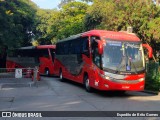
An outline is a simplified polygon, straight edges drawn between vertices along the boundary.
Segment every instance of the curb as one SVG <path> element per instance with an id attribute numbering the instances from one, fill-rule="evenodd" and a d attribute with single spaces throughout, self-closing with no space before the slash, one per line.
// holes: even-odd
<path id="1" fill-rule="evenodd" d="M 155 91 L 154 91 L 145 90 L 141 92 L 152 94 L 159 95 L 159 91 L 155 92 Z"/>
<path id="2" fill-rule="evenodd" d="M 15 88 L 28 87 L 33 87 L 37 84 L 36 83 L 31 81 L 32 82 L 22 83 L 4 83 L 0 84 L 0 90 L 3 88 L 9 88 L 7 87 L 11 88 Z"/>

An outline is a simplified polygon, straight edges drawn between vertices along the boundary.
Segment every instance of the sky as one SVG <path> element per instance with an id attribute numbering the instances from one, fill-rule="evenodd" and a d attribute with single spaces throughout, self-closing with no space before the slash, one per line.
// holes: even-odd
<path id="1" fill-rule="evenodd" d="M 46 9 L 50 9 L 57 8 L 59 3 L 60 3 L 61 0 L 30 0 L 37 4 L 37 6 L 39 6 L 41 8 Z"/>

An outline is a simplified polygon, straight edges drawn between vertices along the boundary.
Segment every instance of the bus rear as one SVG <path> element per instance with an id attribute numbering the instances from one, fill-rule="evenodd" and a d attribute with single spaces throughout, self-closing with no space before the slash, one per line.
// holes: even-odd
<path id="1" fill-rule="evenodd" d="M 7 68 L 23 68 L 32 67 L 39 66 L 39 70 L 40 74 L 46 75 L 50 75 L 53 74 L 54 60 L 54 55 L 56 46 L 54 45 L 42 45 L 38 46 L 33 46 L 23 47 L 16 49 L 12 51 L 11 52 L 12 55 L 9 55 L 7 59 Z"/>
<path id="2" fill-rule="evenodd" d="M 14 69 L 15 68 L 25 68 L 30 67 L 32 68 L 39 65 L 39 61 L 36 55 L 37 55 L 36 47 L 32 46 L 27 46 L 29 47 L 22 47 L 17 49 L 11 50 L 8 51 L 7 61 L 6 66 L 9 71 L 10 68 Z"/>
<path id="3" fill-rule="evenodd" d="M 39 68 L 40 74 L 50 76 L 48 75 L 53 75 L 54 73 L 54 62 L 55 52 L 56 46 L 54 45 L 39 45 L 41 46 L 37 46 L 37 50 L 39 54 L 39 62 L 40 60 Z"/>

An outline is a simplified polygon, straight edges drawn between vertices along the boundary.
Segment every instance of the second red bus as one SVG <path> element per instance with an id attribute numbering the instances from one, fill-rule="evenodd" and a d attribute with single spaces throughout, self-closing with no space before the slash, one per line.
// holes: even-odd
<path id="1" fill-rule="evenodd" d="M 40 74 L 45 75 L 53 75 L 54 71 L 54 62 L 55 50 L 56 46 L 54 45 L 42 45 L 38 46 L 33 46 L 23 47 L 13 50 L 9 56 L 7 58 L 7 68 L 25 68 L 39 66 L 39 70 Z"/>

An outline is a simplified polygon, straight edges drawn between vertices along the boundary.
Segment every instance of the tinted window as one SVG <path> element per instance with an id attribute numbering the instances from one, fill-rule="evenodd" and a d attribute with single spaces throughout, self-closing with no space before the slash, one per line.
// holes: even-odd
<path id="1" fill-rule="evenodd" d="M 89 46 L 88 37 L 83 37 L 85 38 L 81 38 L 82 44 L 82 52 L 87 51 L 89 51 Z"/>
<path id="2" fill-rule="evenodd" d="M 58 55 L 62 54 L 62 50 L 61 43 L 57 43 L 56 46 L 56 54 L 60 54 Z"/>
<path id="3" fill-rule="evenodd" d="M 39 57 L 49 57 L 48 49 L 39 49 L 38 51 Z"/>
<path id="4" fill-rule="evenodd" d="M 25 50 L 15 50 L 15 57 L 34 57 L 38 56 L 38 51 L 35 49 L 27 49 Z"/>
<path id="5" fill-rule="evenodd" d="M 55 54 L 55 50 L 54 49 L 50 49 L 51 56 L 52 58 L 53 63 L 54 62 Z"/>
<path id="6" fill-rule="evenodd" d="M 69 54 L 80 54 L 87 50 L 89 51 L 89 46 L 88 37 L 83 37 L 85 38 L 78 38 L 71 40 L 58 43 L 57 42 L 56 49 L 56 54 L 62 55 Z"/>

